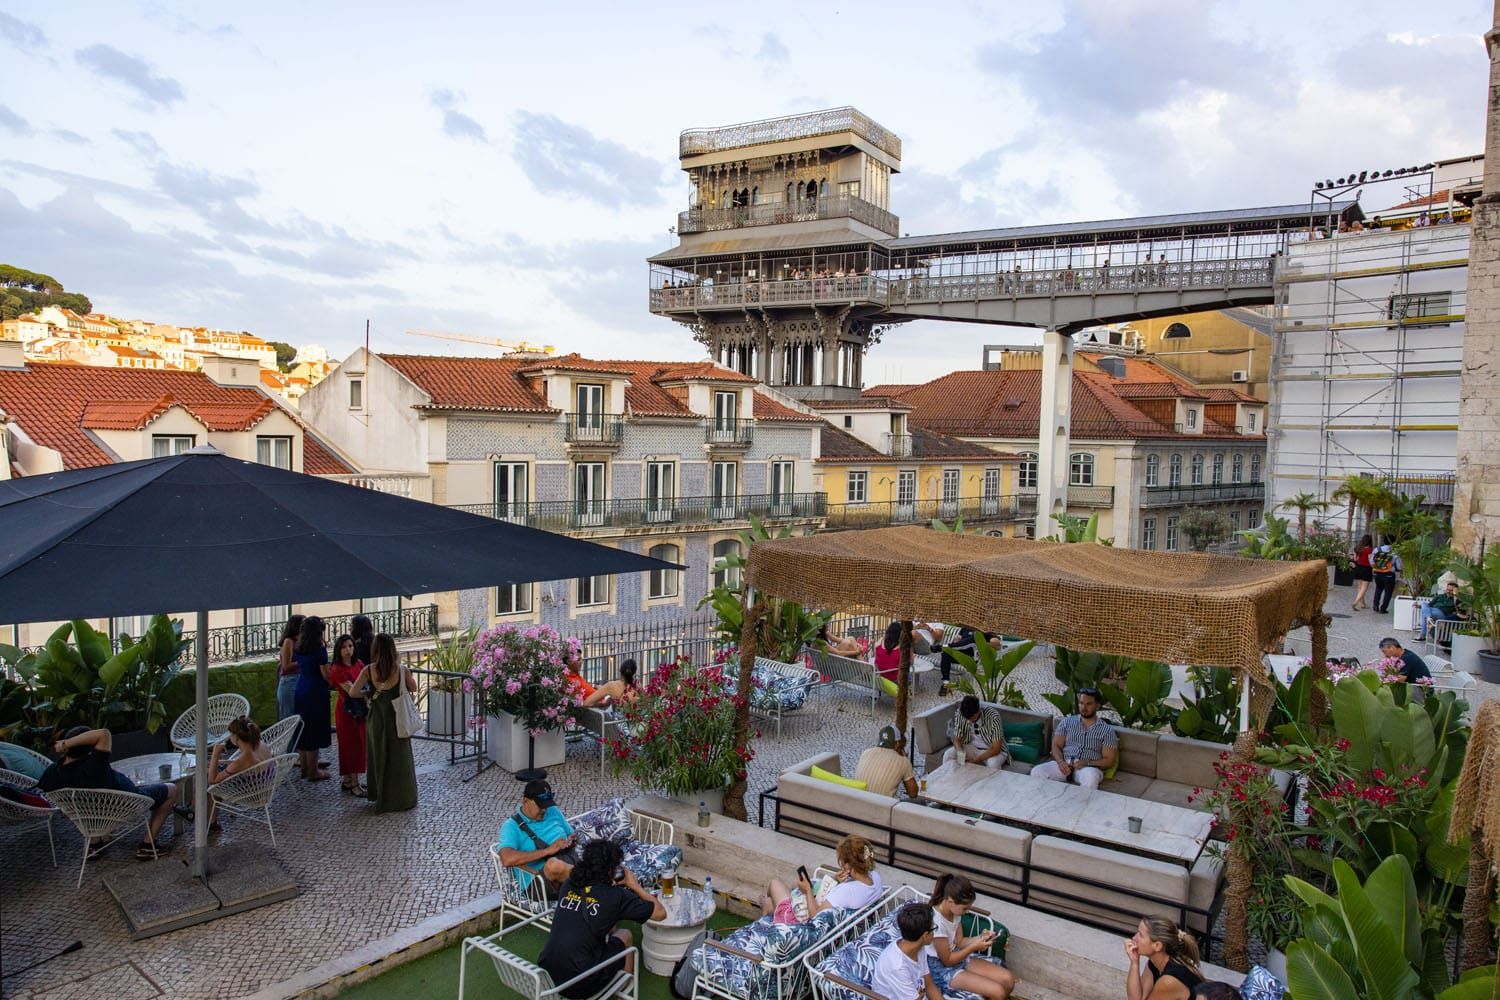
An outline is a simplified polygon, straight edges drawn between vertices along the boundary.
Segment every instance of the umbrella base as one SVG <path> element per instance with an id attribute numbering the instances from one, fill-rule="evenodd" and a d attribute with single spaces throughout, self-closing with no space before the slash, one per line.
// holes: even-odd
<path id="1" fill-rule="evenodd" d="M 300 891 L 291 875 L 261 848 L 245 847 L 215 848 L 209 859 L 209 872 L 205 881 L 191 877 L 191 861 L 164 860 L 113 874 L 104 879 L 105 887 L 117 900 L 136 941 L 296 897 Z"/>

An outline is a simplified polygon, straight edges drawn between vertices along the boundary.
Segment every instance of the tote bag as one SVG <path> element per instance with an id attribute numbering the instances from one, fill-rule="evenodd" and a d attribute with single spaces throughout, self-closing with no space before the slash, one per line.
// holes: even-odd
<path id="1" fill-rule="evenodd" d="M 408 739 L 422 734 L 425 729 L 425 722 L 405 684 L 405 667 L 401 667 L 402 674 L 397 685 L 399 694 L 393 705 L 396 731 L 399 738 Z"/>

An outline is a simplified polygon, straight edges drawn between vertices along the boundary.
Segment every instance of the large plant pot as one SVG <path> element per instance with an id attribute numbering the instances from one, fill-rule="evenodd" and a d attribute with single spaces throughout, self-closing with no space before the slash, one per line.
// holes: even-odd
<path id="1" fill-rule="evenodd" d="M 1265 963 L 1265 968 L 1274 975 L 1278 982 L 1284 983 L 1288 981 L 1286 956 L 1280 949 L 1268 948 Z"/>
<path id="2" fill-rule="evenodd" d="M 468 719 L 474 711 L 472 692 L 451 692 L 433 689 L 427 693 L 427 734 L 434 736 L 460 736 L 466 731 Z"/>
<path id="3" fill-rule="evenodd" d="M 723 810 L 723 802 L 728 786 L 714 790 L 694 791 L 671 795 L 667 797 L 695 808 L 702 801 L 711 813 L 722 814 Z"/>
<path id="4" fill-rule="evenodd" d="M 560 729 L 545 732 L 535 738 L 534 758 L 529 756 L 529 737 L 526 728 L 512 715 L 502 712 L 486 719 L 486 738 L 489 757 L 504 770 L 514 772 L 531 766 L 548 767 L 562 764 L 565 759 L 564 733 Z"/>
<path id="5" fill-rule="evenodd" d="M 1392 602 L 1393 629 L 1403 631 L 1412 631 L 1414 626 L 1413 618 L 1414 614 L 1415 600 L 1411 597 L 1395 597 Z"/>
<path id="6" fill-rule="evenodd" d="M 1481 672 L 1478 654 L 1481 650 L 1488 648 L 1488 641 L 1485 636 L 1455 633 L 1452 637 L 1452 641 L 1450 657 L 1454 670 L 1477 674 Z"/>
<path id="7" fill-rule="evenodd" d="M 111 757 L 116 760 L 123 760 L 128 758 L 150 754 L 171 752 L 173 748 L 170 739 L 171 721 L 165 721 L 154 734 L 144 730 L 135 730 L 111 735 Z"/>
<path id="8" fill-rule="evenodd" d="M 1478 650 L 1477 656 L 1482 677 L 1487 683 L 1500 684 L 1500 652 L 1493 651 L 1487 648 Z"/>
<path id="9" fill-rule="evenodd" d="M 1337 586 L 1346 587 L 1351 586 L 1354 582 L 1354 572 L 1352 566 L 1346 569 L 1342 569 L 1334 565 L 1332 576 L 1332 585 Z"/>

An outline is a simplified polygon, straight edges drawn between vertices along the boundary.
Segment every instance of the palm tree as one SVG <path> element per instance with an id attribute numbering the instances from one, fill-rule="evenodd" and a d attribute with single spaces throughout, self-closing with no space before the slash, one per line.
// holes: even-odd
<path id="1" fill-rule="evenodd" d="M 1319 511 L 1328 509 L 1329 503 L 1321 499 L 1314 494 L 1304 491 L 1281 502 L 1277 509 L 1296 510 L 1298 517 L 1298 541 L 1306 541 L 1307 516 L 1309 511 Z"/>
<path id="2" fill-rule="evenodd" d="M 1357 508 L 1362 505 L 1363 498 L 1369 495 L 1369 488 L 1375 481 L 1363 475 L 1351 474 L 1331 493 L 1331 500 L 1335 502 L 1344 502 L 1346 506 L 1346 537 L 1348 544 L 1352 545 L 1354 541 L 1354 527 Z"/>

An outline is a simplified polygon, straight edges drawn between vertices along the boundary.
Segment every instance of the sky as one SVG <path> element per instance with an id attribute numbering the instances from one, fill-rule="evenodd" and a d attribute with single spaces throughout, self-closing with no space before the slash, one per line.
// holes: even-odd
<path id="1" fill-rule="evenodd" d="M 409 328 L 528 340 L 595 357 L 689 359 L 705 356 L 683 327 L 647 312 L 647 256 L 676 243 L 670 232 L 689 188 L 676 160 L 678 132 L 852 104 L 903 139 L 903 171 L 892 180 L 892 208 L 909 234 L 1304 202 L 1314 178 L 1482 152 L 1488 66 L 1482 41 L 1490 5 L 1476 1 L 1116 0 L 938 4 L 766 2 L 706 22 L 702 4 L 577 2 L 559 7 L 486 2 L 185 4 L 0 1 L 0 261 L 52 275 L 111 315 L 252 331 L 269 339 L 321 344 L 342 358 L 362 342 L 367 318 L 376 349 L 412 353 L 485 353 L 485 349 L 405 335 Z M 1023 331 L 925 321 L 896 327 L 866 359 L 867 382 L 916 381 L 979 364 L 982 343 L 1027 339 Z"/>

